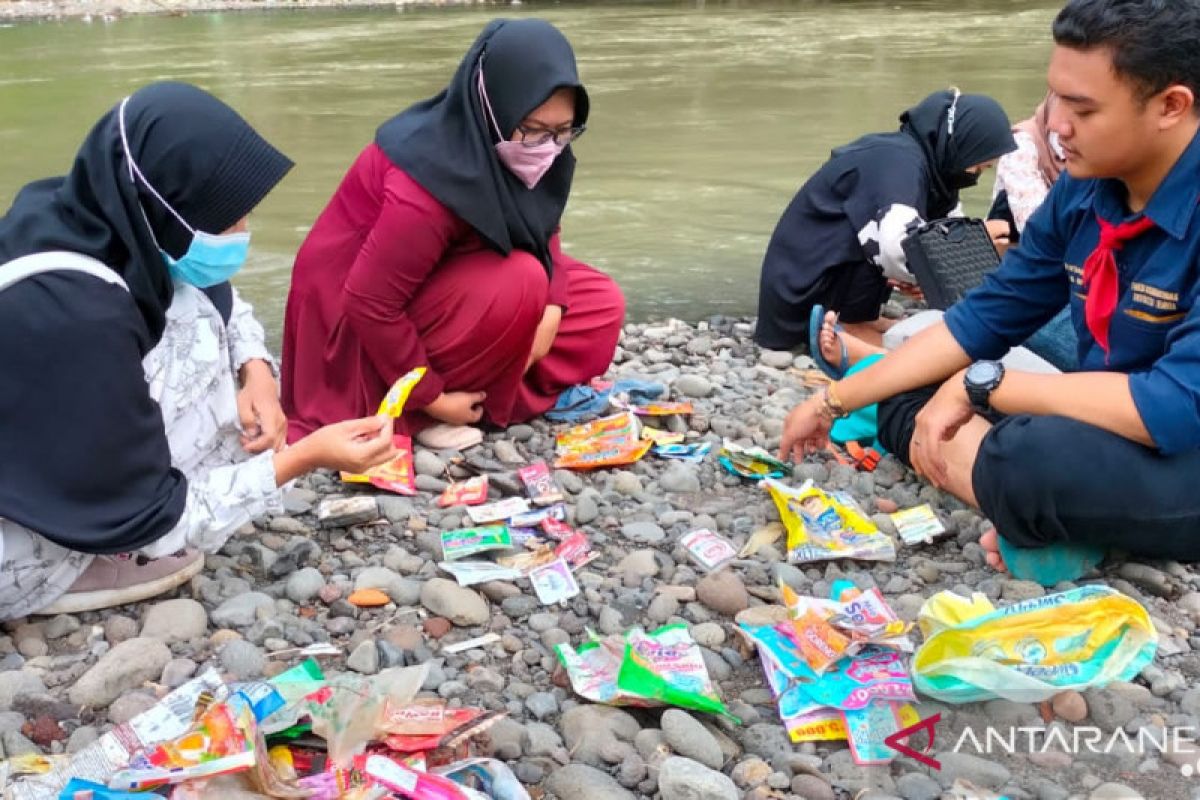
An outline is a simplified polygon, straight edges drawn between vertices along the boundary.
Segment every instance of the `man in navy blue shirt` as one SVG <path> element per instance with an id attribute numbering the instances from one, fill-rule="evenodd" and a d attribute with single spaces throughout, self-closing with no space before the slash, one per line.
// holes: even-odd
<path id="1" fill-rule="evenodd" d="M 981 539 L 992 565 L 1003 570 L 997 532 L 1007 547 L 1034 548 L 1063 542 L 1118 549 L 1149 557 L 1200 561 L 1200 303 L 1200 0 L 1071 0 L 1053 22 L 1055 44 L 1048 72 L 1048 86 L 1060 99 L 1049 120 L 1065 147 L 1067 171 L 1029 222 L 1019 244 L 984 284 L 946 314 L 944 322 L 917 335 L 875 365 L 836 383 L 791 411 L 784 431 L 781 452 L 796 457 L 823 447 L 833 418 L 880 401 L 880 440 L 922 475 L 985 513 L 997 528 Z M 1080 371 L 1059 376 L 1005 371 L 997 360 L 1069 304 L 1079 339 Z"/>

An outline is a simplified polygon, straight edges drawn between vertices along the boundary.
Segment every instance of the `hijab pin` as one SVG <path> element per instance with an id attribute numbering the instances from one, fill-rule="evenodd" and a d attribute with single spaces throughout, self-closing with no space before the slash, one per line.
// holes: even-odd
<path id="1" fill-rule="evenodd" d="M 956 87 L 953 86 L 948 89 L 954 93 L 953 99 L 947 113 L 947 134 L 949 138 L 953 136 L 958 100 L 961 96 L 961 91 Z"/>

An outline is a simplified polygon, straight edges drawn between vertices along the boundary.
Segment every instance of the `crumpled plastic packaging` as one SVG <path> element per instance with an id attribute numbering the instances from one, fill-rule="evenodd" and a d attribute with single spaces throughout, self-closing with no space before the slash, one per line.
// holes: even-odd
<path id="1" fill-rule="evenodd" d="M 585 698 L 605 704 L 649 707 L 668 705 L 732 717 L 722 702 L 709 675 L 700 650 L 683 624 L 666 625 L 648 634 L 640 628 L 633 628 L 623 636 L 598 637 L 594 634 L 576 650 L 568 644 L 560 644 L 554 649 L 570 678 L 574 690 Z"/>
<path id="2" fill-rule="evenodd" d="M 962 703 L 1000 698 L 1023 703 L 1041 702 L 1067 689 L 1080 691 L 1134 678 L 1155 658 L 1158 637 L 1147 611 L 1135 600 L 1107 586 L 1089 585 L 995 609 L 983 594 L 976 593 L 969 600 L 946 590 L 933 595 L 920 609 L 918 621 L 925 639 L 913 658 L 913 674 L 917 689 L 924 695 L 947 702 Z"/>

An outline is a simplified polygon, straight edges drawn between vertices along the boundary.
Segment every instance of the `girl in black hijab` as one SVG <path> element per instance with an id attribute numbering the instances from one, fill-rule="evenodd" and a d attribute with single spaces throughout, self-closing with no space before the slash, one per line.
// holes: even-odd
<path id="1" fill-rule="evenodd" d="M 610 364 L 623 319 L 624 299 L 612 279 L 562 253 L 557 230 L 570 193 L 575 166 L 572 144 L 584 131 L 591 107 L 569 42 L 554 26 L 540 19 L 489 22 L 465 55 L 446 89 L 380 125 L 373 143 L 362 152 L 310 232 L 296 259 L 284 331 L 283 398 L 293 439 L 323 424 L 363 414 L 395 379 L 418 365 L 429 368 L 398 427 L 431 448 L 465 448 L 482 439 L 474 424 L 482 419 L 499 426 L 525 421 L 553 406 L 560 391 L 603 373 Z"/>
<path id="2" fill-rule="evenodd" d="M 0 574 L 0 620 L 33 612 L 60 613 L 131 602 L 171 588 L 198 570 L 203 561 L 196 553 L 173 555 L 192 546 L 214 551 L 241 525 L 278 502 L 278 485 L 317 465 L 359 470 L 391 453 L 390 427 L 375 418 L 320 432 L 291 450 L 280 450 L 284 426 L 261 329 L 228 282 L 244 261 L 248 238 L 244 219 L 292 165 L 227 105 L 190 84 L 164 83 L 143 88 L 105 114 L 88 134 L 67 176 L 34 182 L 20 191 L 0 224 Z"/>
<path id="3" fill-rule="evenodd" d="M 1016 147 L 1006 113 L 993 98 L 950 90 L 934 93 L 902 114 L 898 132 L 868 135 L 832 152 L 832 157 L 801 188 L 780 219 L 766 251 L 761 276 L 756 341 L 765 348 L 789 350 L 808 339 L 811 311 L 816 304 L 839 313 L 844 328 L 866 341 L 878 344 L 884 327 L 879 314 L 890 293 L 889 279 L 911 285 L 916 282 L 907 270 L 901 244 L 910 224 L 948 216 L 958 207 L 960 191 L 975 185 L 983 170 Z"/>

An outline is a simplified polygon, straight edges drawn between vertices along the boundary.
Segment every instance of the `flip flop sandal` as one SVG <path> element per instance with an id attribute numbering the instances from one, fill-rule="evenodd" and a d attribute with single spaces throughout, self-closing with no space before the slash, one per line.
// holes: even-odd
<path id="1" fill-rule="evenodd" d="M 997 535 L 999 552 L 1009 573 L 1016 579 L 1033 581 L 1045 587 L 1052 587 L 1064 581 L 1074 581 L 1086 574 L 1104 559 L 1107 550 L 1094 545 L 1063 543 L 1036 548 L 1025 548 L 1012 545 L 1002 536 Z"/>
<path id="2" fill-rule="evenodd" d="M 836 367 L 824 359 L 821 352 L 819 339 L 826 313 L 825 307 L 817 303 L 810 312 L 809 331 L 809 340 L 810 354 L 817 365 L 826 375 L 835 380 L 840 380 L 850 367 L 848 352 L 844 341 L 839 338 L 840 352 L 840 362 Z M 835 325 L 835 332 L 840 333 L 844 329 L 839 325 Z"/>

